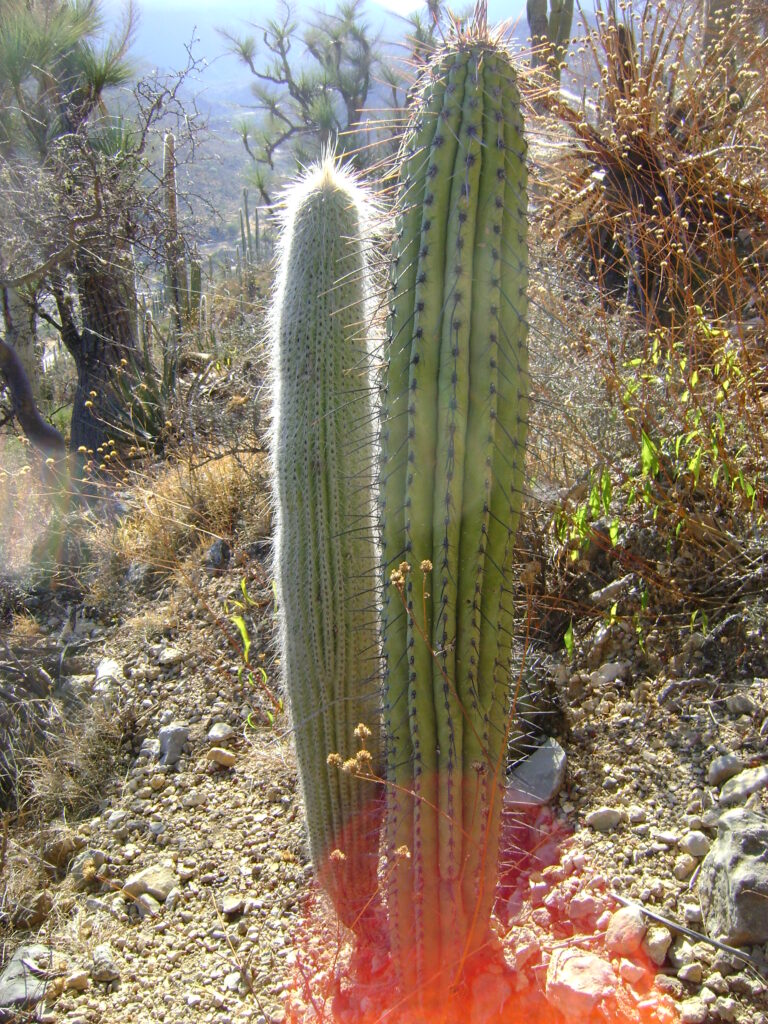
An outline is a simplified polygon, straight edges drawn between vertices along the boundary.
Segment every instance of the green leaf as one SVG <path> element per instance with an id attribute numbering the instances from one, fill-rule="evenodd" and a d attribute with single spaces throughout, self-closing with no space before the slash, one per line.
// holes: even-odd
<path id="1" fill-rule="evenodd" d="M 235 615 L 231 617 L 231 621 L 237 628 L 240 634 L 243 644 L 243 659 L 246 664 L 249 660 L 249 653 L 251 642 L 248 632 L 247 626 L 243 617 L 239 615 Z"/>
<path id="2" fill-rule="evenodd" d="M 689 471 L 693 474 L 694 480 L 694 484 L 698 485 L 699 478 L 703 453 L 703 448 L 699 446 L 694 455 L 689 461 L 688 466 Z"/>
<path id="3" fill-rule="evenodd" d="M 610 524 L 609 529 L 609 534 L 612 546 L 615 547 L 618 542 L 619 532 L 619 522 L 618 518 L 614 518 Z"/>
<path id="4" fill-rule="evenodd" d="M 641 463 L 642 476 L 655 476 L 659 473 L 659 468 L 658 448 L 643 429 L 642 434 Z"/>
<path id="5" fill-rule="evenodd" d="M 573 624 L 571 619 L 571 621 L 568 628 L 565 633 L 563 640 L 567 655 L 572 660 L 574 653 L 574 641 Z"/>
<path id="6" fill-rule="evenodd" d="M 600 496 L 597 485 L 596 485 L 591 489 L 588 501 L 589 506 L 589 510 L 593 518 L 597 518 L 600 513 Z"/>
<path id="7" fill-rule="evenodd" d="M 607 467 L 602 470 L 600 485 L 601 483 L 601 494 L 603 509 L 606 515 L 609 513 L 612 496 L 612 483 L 610 473 Z"/>

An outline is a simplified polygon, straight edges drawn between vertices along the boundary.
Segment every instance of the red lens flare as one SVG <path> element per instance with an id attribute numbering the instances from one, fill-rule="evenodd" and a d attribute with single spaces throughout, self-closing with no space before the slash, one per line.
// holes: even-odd
<path id="1" fill-rule="evenodd" d="M 675 1003 L 655 985 L 657 970 L 637 937 L 636 945 L 624 935 L 618 942 L 608 925 L 619 906 L 606 890 L 605 880 L 592 870 L 585 854 L 575 851 L 567 824 L 548 808 L 510 805 L 505 808 L 502 821 L 501 874 L 495 908 L 497 941 L 466 963 L 458 981 L 453 967 L 430 990 L 401 995 L 382 926 L 380 939 L 368 928 L 365 941 L 356 940 L 334 917 L 327 901 L 318 891 L 307 898 L 303 922 L 294 944 L 285 1020 L 295 1024 L 573 1024 L 679 1024 Z M 405 955 L 414 955 L 407 943 Z"/>

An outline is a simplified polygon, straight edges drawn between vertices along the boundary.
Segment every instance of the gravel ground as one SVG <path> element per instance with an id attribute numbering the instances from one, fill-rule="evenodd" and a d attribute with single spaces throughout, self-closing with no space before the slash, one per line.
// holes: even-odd
<path id="1" fill-rule="evenodd" d="M 287 981 L 303 939 L 311 877 L 304 847 L 295 767 L 284 713 L 270 723 L 271 697 L 242 671 L 241 645 L 230 615 L 245 614 L 256 677 L 272 687 L 280 672 L 274 660 L 271 592 L 259 554 L 214 574 L 199 565 L 171 579 L 150 601 L 127 586 L 109 617 L 51 611 L 45 633 L 57 635 L 64 654 L 63 698 L 79 693 L 131 725 L 113 771 L 104 771 L 90 816 L 64 815 L 44 826 L 20 816 L 12 822 L 4 848 L 4 962 L 21 943 L 39 942 L 51 951 L 45 966 L 46 996 L 36 1009 L 14 1019 L 82 1023 L 281 1022 Z M 721 783 L 707 781 L 714 759 L 736 754 L 744 767 L 764 763 L 768 680 L 732 666 L 709 673 L 702 661 L 703 642 L 639 653 L 635 638 L 616 626 L 597 629 L 580 639 L 571 664 L 548 662 L 544 670 L 566 713 L 560 738 L 569 759 L 565 786 L 550 807 L 507 813 L 508 862 L 500 907 L 507 959 L 516 968 L 519 993 L 545 989 L 548 967 L 563 948 L 589 949 L 643 996 L 656 972 L 656 988 L 674 1001 L 685 1024 L 719 1021 L 767 1024 L 766 945 L 750 948 L 754 967 L 646 915 L 636 950 L 628 957 L 606 936 L 623 900 L 703 933 L 697 891 L 701 860 L 715 836 Z M 746 798 L 748 808 L 766 814 L 766 787 Z"/>

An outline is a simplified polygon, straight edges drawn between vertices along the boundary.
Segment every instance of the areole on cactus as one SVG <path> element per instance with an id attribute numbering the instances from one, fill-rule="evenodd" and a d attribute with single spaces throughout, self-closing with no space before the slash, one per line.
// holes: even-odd
<path id="1" fill-rule="evenodd" d="M 276 512 L 275 559 L 283 674 L 289 698 L 314 868 L 345 924 L 364 934 L 375 914 L 379 850 L 380 793 L 376 783 L 360 777 L 381 772 L 378 630 L 374 595 L 377 560 L 373 521 L 373 405 L 369 379 L 369 364 L 366 255 L 362 238 L 368 195 L 353 177 L 328 159 L 309 170 L 285 195 L 282 237 L 271 320 L 274 402 L 271 444 Z"/>
<path id="2" fill-rule="evenodd" d="M 392 955 L 404 990 L 447 989 L 470 958 L 491 941 L 491 913 L 496 883 L 501 792 L 511 708 L 510 658 L 513 624 L 511 566 L 522 497 L 528 397 L 527 350 L 527 218 L 525 146 L 517 85 L 508 51 L 484 31 L 470 31 L 436 55 L 428 71 L 401 153 L 400 208 L 393 262 L 382 433 L 380 496 L 384 574 L 385 727 L 388 747 L 387 904 Z"/>

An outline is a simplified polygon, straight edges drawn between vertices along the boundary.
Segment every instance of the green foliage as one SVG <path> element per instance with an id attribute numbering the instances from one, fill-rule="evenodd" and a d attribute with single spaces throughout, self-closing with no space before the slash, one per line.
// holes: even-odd
<path id="1" fill-rule="evenodd" d="M 259 690 L 267 697 L 269 705 L 262 713 L 270 726 L 274 725 L 276 715 L 282 714 L 284 710 L 283 699 L 278 696 L 270 685 L 268 674 L 263 665 L 252 665 L 250 658 L 252 642 L 245 616 L 251 608 L 257 604 L 248 594 L 246 578 L 242 578 L 240 584 L 243 600 L 232 600 L 225 603 L 229 620 L 237 629 L 242 646 L 242 660 L 238 670 L 238 681 L 244 680 Z M 256 724 L 252 711 L 247 717 L 248 727 L 255 728 Z M 258 657 L 264 658 L 262 651 Z"/>

